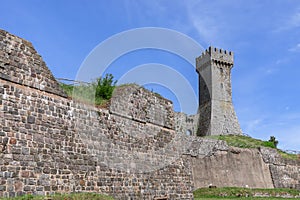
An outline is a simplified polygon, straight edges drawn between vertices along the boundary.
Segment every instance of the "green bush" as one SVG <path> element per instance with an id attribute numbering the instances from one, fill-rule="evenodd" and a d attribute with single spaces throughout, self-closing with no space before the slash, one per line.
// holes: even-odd
<path id="1" fill-rule="evenodd" d="M 97 105 L 101 105 L 106 103 L 112 96 L 113 90 L 114 90 L 116 86 L 116 82 L 112 74 L 106 74 L 104 78 L 102 77 L 98 78 L 94 81 L 93 81 L 89 84 L 70 85 L 62 83 L 60 83 L 61 88 L 62 88 L 67 95 L 75 100 L 78 100 L 87 103 L 94 103 Z"/>
<path id="2" fill-rule="evenodd" d="M 278 142 L 278 140 L 276 140 L 275 136 L 271 136 L 269 140 L 269 142 L 273 143 L 275 147 L 276 148 L 277 148 Z"/>
<path id="3" fill-rule="evenodd" d="M 263 141 L 262 143 L 262 147 L 263 146 L 265 147 L 276 148 L 275 144 L 273 142 L 267 141 Z"/>
<path id="4" fill-rule="evenodd" d="M 101 98 L 107 100 L 109 100 L 111 97 L 117 81 L 114 81 L 114 78 L 112 74 L 106 74 L 106 75 L 103 79 L 102 77 L 95 79 L 97 80 L 93 83 L 96 91 L 96 96 L 97 98 Z"/>

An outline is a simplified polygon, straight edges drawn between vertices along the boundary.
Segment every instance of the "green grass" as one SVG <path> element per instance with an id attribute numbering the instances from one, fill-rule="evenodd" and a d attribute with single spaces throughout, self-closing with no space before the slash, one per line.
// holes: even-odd
<path id="1" fill-rule="evenodd" d="M 67 95 L 69 97 L 73 96 L 72 95 L 74 86 L 72 85 L 65 84 L 63 83 L 59 83 L 60 86 Z"/>
<path id="2" fill-rule="evenodd" d="M 63 90 L 68 96 L 69 97 L 75 100 L 80 101 L 84 103 L 97 105 L 102 106 L 107 104 L 111 98 L 113 91 L 114 90 L 116 86 L 116 82 L 112 74 L 106 74 L 105 77 L 101 77 L 97 78 L 90 83 L 87 84 L 71 85 L 63 83 L 60 83 L 60 86 Z"/>
<path id="3" fill-rule="evenodd" d="M 60 83 L 60 86 L 64 91 L 67 95 L 69 97 L 75 100 L 85 103 L 90 104 L 95 103 L 95 105 L 97 105 L 101 106 L 106 104 L 109 100 L 110 99 L 105 99 L 101 97 L 97 97 L 95 94 L 95 89 L 93 85 L 83 85 L 85 84 L 79 85 L 70 85 L 62 83 Z"/>
<path id="4" fill-rule="evenodd" d="M 194 198 L 194 200 L 218 200 L 222 199 L 231 200 L 244 199 L 248 199 L 263 200 L 267 199 L 268 200 L 281 200 L 279 199 L 284 200 L 282 199 L 286 200 L 290 198 L 276 197 L 241 197 L 229 198 L 223 197 L 219 197 L 217 198 Z M 300 199 L 298 198 L 291 198 L 294 199 Z"/>
<path id="5" fill-rule="evenodd" d="M 290 154 L 283 151 L 279 149 L 277 150 L 282 157 L 286 159 L 288 159 L 295 160 L 300 159 L 300 155 L 294 154 Z"/>
<path id="6" fill-rule="evenodd" d="M 60 83 L 60 86 L 67 95 L 68 97 L 81 102 L 88 104 L 93 104 L 100 106 L 106 107 L 106 106 L 109 102 L 110 99 L 113 92 L 116 87 L 120 88 L 124 87 L 135 86 L 141 87 L 157 96 L 157 97 L 165 99 L 165 98 L 158 93 L 149 90 L 144 87 L 139 85 L 135 83 L 130 83 L 122 84 L 118 86 L 115 86 L 115 83 L 108 83 L 104 85 L 95 81 L 90 84 L 71 85 L 63 83 Z M 105 78 L 101 80 L 107 80 Z"/>
<path id="7" fill-rule="evenodd" d="M 231 146 L 243 148 L 251 148 L 266 147 L 275 148 L 274 144 L 273 144 L 270 142 L 252 138 L 247 136 L 241 135 L 220 135 L 218 136 L 207 136 L 210 138 L 219 139 L 217 140 L 222 140 L 226 141 L 229 146 Z"/>
<path id="8" fill-rule="evenodd" d="M 6 200 L 10 199 L 15 200 L 91 200 L 89 199 L 96 200 L 113 200 L 115 199 L 111 197 L 106 195 L 93 193 L 74 193 L 72 194 L 58 194 L 47 196 L 41 196 L 27 195 L 11 198 L 0 198 L 0 200 Z"/>
<path id="9" fill-rule="evenodd" d="M 281 197 L 275 197 L 281 195 L 286 195 L 288 194 L 294 197 L 299 195 L 300 191 L 293 189 L 284 189 L 280 188 L 270 189 L 260 189 L 240 188 L 230 187 L 226 187 L 224 188 L 201 188 L 195 191 L 194 192 L 194 198 L 197 199 L 234 199 L 238 198 L 247 199 L 254 199 L 252 198 L 259 199 L 285 199 Z M 256 194 L 267 194 L 271 197 L 252 197 Z"/>
<path id="10" fill-rule="evenodd" d="M 268 200 L 277 199 L 287 199 L 280 197 L 274 197 L 277 195 L 284 195 L 289 194 L 293 196 L 299 195 L 300 191 L 292 189 L 260 189 L 238 188 L 229 187 L 227 188 L 201 188 L 195 191 L 194 192 L 194 196 L 195 200 L 202 200 L 225 199 L 229 200 L 230 199 L 270 199 Z M 48 196 L 44 196 L 26 195 L 13 198 L 0 198 L 0 200 L 10 200 L 8 199 L 17 200 L 114 200 L 114 198 L 106 195 L 93 193 L 73 193 L 71 194 L 57 194 Z M 253 197 L 253 195 L 258 193 L 263 194 L 268 194 L 272 197 Z"/>
<path id="11" fill-rule="evenodd" d="M 290 154 L 285 152 L 281 150 L 276 148 L 274 144 L 272 142 L 266 141 L 261 140 L 252 138 L 248 136 L 240 135 L 221 135 L 217 136 L 207 136 L 205 137 L 221 140 L 226 141 L 229 146 L 237 147 L 242 148 L 253 148 L 266 147 L 273 148 L 277 149 L 278 152 L 283 158 L 295 160 L 299 159 L 297 154 Z"/>
<path id="12" fill-rule="evenodd" d="M 141 86 L 136 83 L 125 83 L 121 84 L 115 87 L 121 88 L 124 87 L 128 87 L 132 86 L 133 87 L 137 86 L 140 87 L 144 87 L 142 86 Z"/>

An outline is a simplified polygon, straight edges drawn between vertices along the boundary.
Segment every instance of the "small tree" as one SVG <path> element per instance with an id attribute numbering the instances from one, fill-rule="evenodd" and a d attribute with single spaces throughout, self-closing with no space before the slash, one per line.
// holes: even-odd
<path id="1" fill-rule="evenodd" d="M 274 144 L 275 148 L 277 148 L 278 142 L 278 140 L 276 140 L 275 136 L 270 136 L 269 142 L 272 142 Z"/>
<path id="2" fill-rule="evenodd" d="M 111 74 L 106 74 L 104 78 L 103 77 L 97 78 L 95 82 L 96 92 L 96 97 L 107 100 L 111 98 L 113 91 L 117 82 L 116 80 L 115 82 L 113 75 Z"/>

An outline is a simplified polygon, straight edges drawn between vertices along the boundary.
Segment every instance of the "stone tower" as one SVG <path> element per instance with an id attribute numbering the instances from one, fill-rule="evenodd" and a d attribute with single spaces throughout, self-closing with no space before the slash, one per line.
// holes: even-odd
<path id="1" fill-rule="evenodd" d="M 199 75 L 199 113 L 198 136 L 214 135 L 237 134 L 242 134 L 232 102 L 231 75 L 231 69 L 233 66 L 233 52 L 229 52 L 225 50 L 210 47 L 197 58 L 196 59 L 196 69 Z"/>

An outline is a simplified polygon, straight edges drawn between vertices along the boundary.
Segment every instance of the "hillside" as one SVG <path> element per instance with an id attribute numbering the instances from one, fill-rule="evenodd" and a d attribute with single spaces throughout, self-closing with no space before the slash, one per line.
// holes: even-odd
<path id="1" fill-rule="evenodd" d="M 273 143 L 269 141 L 265 141 L 253 138 L 249 136 L 241 135 L 221 135 L 219 136 L 206 136 L 206 138 L 211 138 L 220 140 L 225 141 L 229 146 L 243 148 L 257 148 L 266 147 L 276 149 L 279 154 L 284 158 L 293 160 L 297 160 L 300 159 L 300 155 L 288 153 L 280 149 L 276 148 L 274 144 Z"/>

